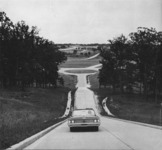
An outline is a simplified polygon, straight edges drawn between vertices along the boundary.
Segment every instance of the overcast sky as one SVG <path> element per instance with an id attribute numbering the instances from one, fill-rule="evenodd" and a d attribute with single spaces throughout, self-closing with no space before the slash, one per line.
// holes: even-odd
<path id="1" fill-rule="evenodd" d="M 162 0 L 0 0 L 0 11 L 6 12 L 8 17 L 15 23 L 19 21 L 24 20 L 28 25 L 33 26 L 37 26 L 40 31 L 40 36 L 42 36 L 57 43 L 107 43 L 107 40 L 111 39 L 122 34 L 126 35 L 127 37 L 130 32 L 137 31 L 137 27 L 141 26 L 148 27 L 154 27 L 158 31 L 162 31 Z"/>

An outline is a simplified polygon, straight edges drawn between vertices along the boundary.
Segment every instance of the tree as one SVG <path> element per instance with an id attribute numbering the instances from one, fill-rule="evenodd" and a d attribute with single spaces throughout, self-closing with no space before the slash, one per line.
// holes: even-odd
<path id="1" fill-rule="evenodd" d="M 108 84 L 113 86 L 113 91 L 115 92 L 117 81 L 117 74 L 115 66 L 116 60 L 114 56 L 114 54 L 111 50 L 107 50 L 103 49 L 102 51 L 101 49 L 101 53 L 100 55 L 104 58 L 99 62 L 102 63 L 102 67 L 99 71 L 99 77 L 98 75 L 100 85 L 104 85 L 104 86 L 108 85 Z"/>
<path id="2" fill-rule="evenodd" d="M 8 67 L 9 65 L 9 60 L 7 56 L 7 52 L 10 48 L 11 39 L 12 35 L 13 24 L 11 20 L 7 17 L 5 12 L 0 12 L 0 73 L 1 71 L 0 75 L 0 79 L 2 86 L 6 86 L 7 82 L 7 77 L 9 69 Z"/>
<path id="3" fill-rule="evenodd" d="M 58 71 L 58 65 L 66 60 L 65 53 L 59 51 L 57 46 L 53 42 L 43 38 L 39 37 L 37 27 L 30 27 L 23 21 L 18 22 L 14 25 L 6 15 L 4 12 L 0 12 L 0 69 L 0 81 L 1 85 L 5 87 L 10 86 L 19 86 L 23 89 L 27 86 L 31 86 L 35 82 L 41 86 L 46 87 L 47 84 L 51 84 L 57 87 Z"/>
<path id="4" fill-rule="evenodd" d="M 140 84 L 140 90 L 143 86 L 144 91 L 143 94 L 147 101 L 148 95 L 152 93 L 155 95 L 155 100 L 157 103 L 157 97 L 161 90 L 162 84 L 162 32 L 158 32 L 153 28 L 139 27 L 137 31 L 129 34 L 130 39 L 129 41 L 122 35 L 112 40 L 109 40 L 110 44 L 109 45 L 110 48 L 101 48 L 102 63 L 102 67 L 99 73 L 99 78 L 100 84 L 111 84 L 115 90 L 115 86 L 119 85 L 121 92 L 124 92 L 123 86 L 127 87 L 127 88 L 130 93 L 135 83 Z"/>
<path id="5" fill-rule="evenodd" d="M 102 68 L 100 71 L 99 76 L 99 80 L 100 80 L 106 84 L 110 84 L 113 86 L 114 92 L 116 86 L 119 85 L 122 94 L 124 91 L 124 85 L 127 86 L 131 86 L 130 81 L 133 82 L 132 77 L 132 75 L 131 75 L 133 71 L 130 66 L 131 66 L 135 65 L 131 63 L 132 57 L 133 59 L 133 54 L 130 48 L 130 44 L 127 39 L 124 35 L 122 35 L 112 40 L 109 40 L 110 44 L 110 49 L 101 49 L 101 55 L 103 59 L 101 62 L 103 67 Z M 102 78 L 103 80 L 103 81 L 101 80 Z M 127 78 L 128 76 L 129 78 Z M 129 81 L 127 80 L 129 79 Z"/>
<path id="6" fill-rule="evenodd" d="M 159 79 L 159 75 L 160 63 L 159 58 L 161 43 L 161 35 L 160 31 L 159 33 L 153 28 L 151 28 L 139 27 L 137 32 L 132 33 L 131 32 L 130 37 L 132 41 L 132 47 L 134 50 L 136 54 L 137 62 L 137 67 L 139 71 L 139 81 L 142 82 L 142 83 L 144 87 L 144 93 L 146 100 L 148 97 L 148 93 L 150 88 L 154 87 L 154 91 L 158 91 L 156 90 L 157 86 L 157 82 Z M 153 84 L 154 83 L 156 84 Z"/>

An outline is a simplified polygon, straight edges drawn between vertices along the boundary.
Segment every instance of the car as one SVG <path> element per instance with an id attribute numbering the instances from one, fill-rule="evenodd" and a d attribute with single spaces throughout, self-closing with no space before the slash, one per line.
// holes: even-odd
<path id="1" fill-rule="evenodd" d="M 96 131 L 98 131 L 100 124 L 100 118 L 96 115 L 95 111 L 91 108 L 88 108 L 84 109 L 77 109 L 73 110 L 71 117 L 68 120 L 68 125 L 70 129 L 70 131 L 74 131 L 74 129 L 80 127 L 78 128 L 82 127 L 80 128 L 90 127 Z"/>

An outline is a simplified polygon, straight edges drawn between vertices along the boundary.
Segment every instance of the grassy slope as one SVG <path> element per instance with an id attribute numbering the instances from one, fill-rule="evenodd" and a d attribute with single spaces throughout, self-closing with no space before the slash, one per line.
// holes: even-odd
<path id="1" fill-rule="evenodd" d="M 101 105 L 102 100 L 106 97 L 112 97 L 114 101 L 110 101 L 110 98 L 107 102 L 107 105 L 111 112 L 118 118 L 136 121 L 147 123 L 151 124 L 160 125 L 160 105 L 155 103 L 154 103 L 152 98 L 149 98 L 149 101 L 146 102 L 141 95 L 133 94 L 125 94 L 121 96 L 119 93 L 113 94 L 111 89 L 109 88 L 103 88 L 103 86 L 100 90 L 98 87 L 99 87 L 97 76 L 99 75 L 95 74 L 97 75 L 90 76 L 91 88 L 95 93 L 98 97 Z"/>
<path id="2" fill-rule="evenodd" d="M 0 115 L 0 143 L 0 149 L 9 147 L 10 146 L 36 133 L 62 120 L 56 118 L 60 117 L 64 112 L 66 106 L 67 100 L 67 96 L 69 89 L 67 88 L 58 88 L 56 89 L 31 89 L 26 92 L 14 91 L 9 91 L 1 90 L 0 107 L 1 112 Z"/>

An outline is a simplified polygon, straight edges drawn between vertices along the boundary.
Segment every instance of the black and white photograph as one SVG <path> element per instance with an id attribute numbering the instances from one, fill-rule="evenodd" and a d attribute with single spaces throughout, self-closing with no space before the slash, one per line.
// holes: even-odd
<path id="1" fill-rule="evenodd" d="M 0 150 L 162 150 L 162 0 L 0 0 Z"/>

